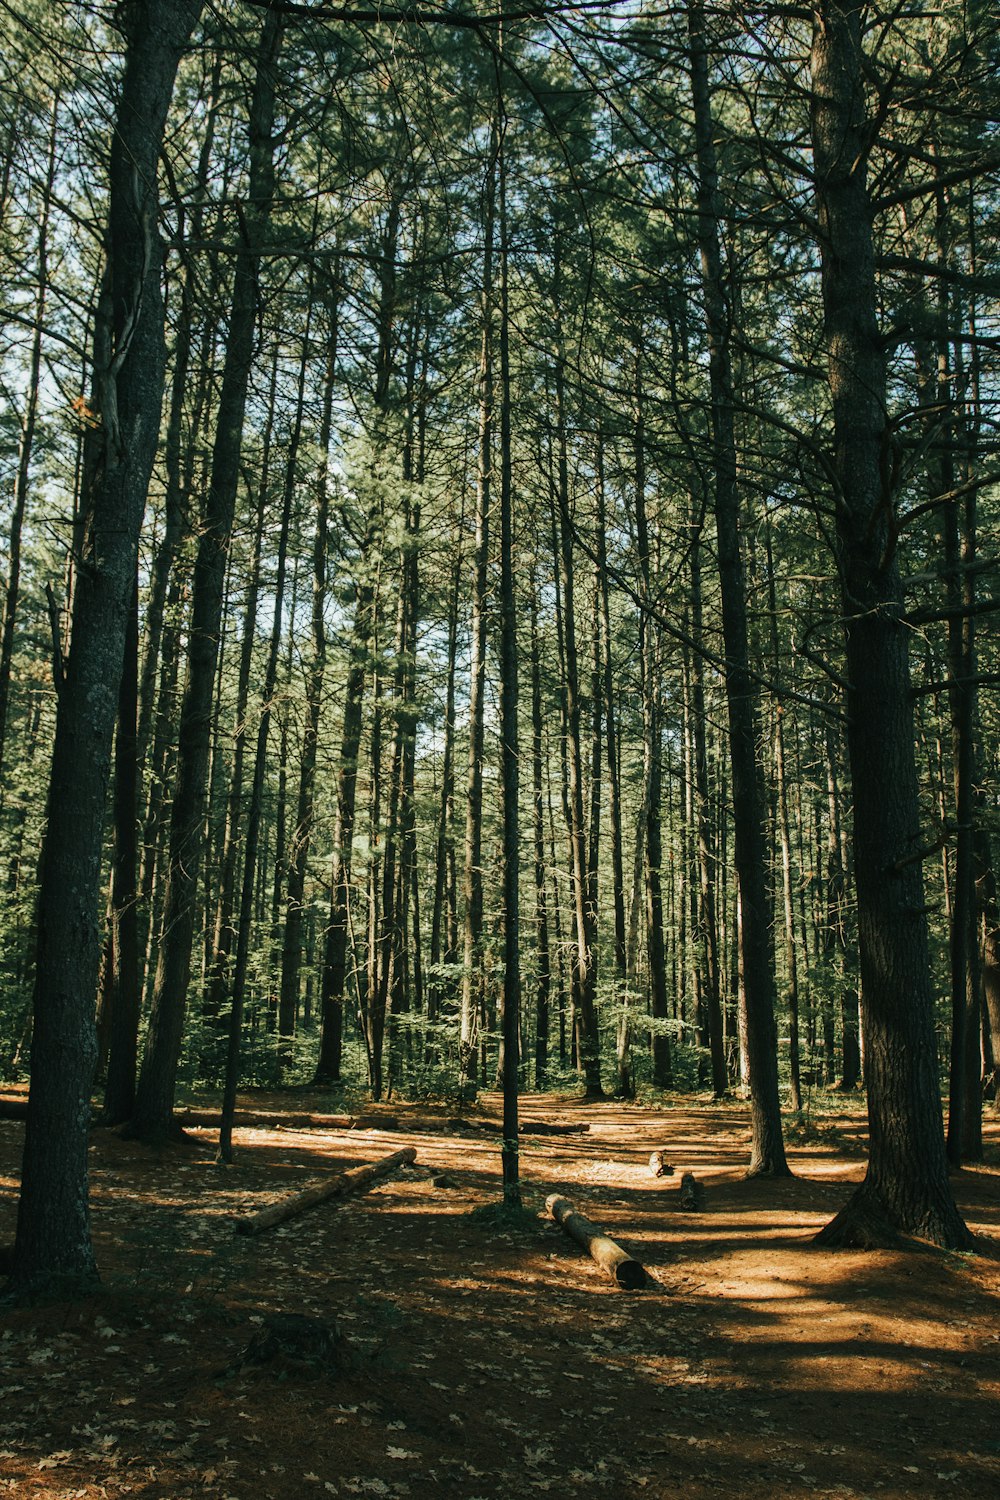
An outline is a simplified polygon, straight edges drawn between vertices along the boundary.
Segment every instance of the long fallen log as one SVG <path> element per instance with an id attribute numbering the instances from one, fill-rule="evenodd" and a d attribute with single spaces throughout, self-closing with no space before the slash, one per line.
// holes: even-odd
<path id="1" fill-rule="evenodd" d="M 589 1123 L 557 1123 L 542 1121 L 524 1121 L 519 1125 L 519 1134 L 551 1135 L 556 1136 L 587 1133 L 591 1130 Z"/>
<path id="2" fill-rule="evenodd" d="M 239 1128 L 272 1128 L 279 1127 L 309 1129 L 356 1129 L 358 1117 L 347 1114 L 320 1114 L 305 1112 L 258 1111 L 251 1108 L 238 1108 L 234 1117 L 234 1124 Z M 222 1112 L 218 1109 L 185 1108 L 175 1112 L 173 1121 L 182 1127 L 196 1127 L 219 1128 Z"/>
<path id="3" fill-rule="evenodd" d="M 333 1198 L 342 1198 L 362 1191 L 389 1176 L 400 1167 L 412 1163 L 416 1157 L 416 1148 L 406 1147 L 369 1165 L 352 1169 L 320 1181 L 255 1213 L 238 1217 L 233 1221 L 234 1232 L 244 1235 L 252 1235 L 292 1218 L 320 1203 Z"/>
<path id="4" fill-rule="evenodd" d="M 570 1201 L 554 1193 L 546 1199 L 546 1209 L 566 1233 L 587 1252 L 596 1263 L 621 1287 L 632 1290 L 643 1288 L 647 1282 L 647 1274 L 644 1267 L 584 1216 L 576 1211 Z"/>

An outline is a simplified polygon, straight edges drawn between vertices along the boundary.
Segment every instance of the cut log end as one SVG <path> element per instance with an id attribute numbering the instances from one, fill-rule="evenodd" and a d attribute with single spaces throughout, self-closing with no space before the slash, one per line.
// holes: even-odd
<path id="1" fill-rule="evenodd" d="M 584 1249 L 599 1266 L 623 1289 L 636 1290 L 644 1288 L 648 1282 L 647 1272 L 643 1266 L 583 1215 L 577 1212 L 571 1202 L 560 1195 L 554 1193 L 546 1199 L 546 1209 L 568 1236 Z"/>

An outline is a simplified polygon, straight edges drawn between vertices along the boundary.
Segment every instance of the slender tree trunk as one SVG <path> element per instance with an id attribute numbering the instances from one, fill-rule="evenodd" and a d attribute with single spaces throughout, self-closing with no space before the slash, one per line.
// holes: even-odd
<path id="1" fill-rule="evenodd" d="M 232 1131 L 240 1069 L 241 1040 L 251 931 L 253 926 L 255 884 L 262 818 L 269 729 L 276 688 L 284 610 L 284 595 L 289 533 L 297 476 L 297 453 L 302 420 L 305 372 L 308 360 L 308 319 L 303 341 L 296 415 L 286 458 L 284 492 L 279 534 L 271 634 L 266 662 L 250 799 L 244 826 L 244 856 L 230 1010 L 218 1156 L 222 1164 L 233 1160 Z"/>
<path id="2" fill-rule="evenodd" d="M 564 663 L 563 687 L 565 698 L 572 898 L 576 948 L 574 964 L 573 1001 L 579 1021 L 578 1044 L 587 1098 L 602 1097 L 600 1047 L 596 1001 L 596 957 L 594 945 L 593 911 L 589 897 L 590 879 L 584 801 L 585 775 L 576 619 L 574 550 L 570 497 L 564 383 L 561 365 L 557 364 L 555 382 L 557 446 L 558 557 L 562 595 Z"/>
<path id="3" fill-rule="evenodd" d="M 249 706 L 261 582 L 261 565 L 271 475 L 271 452 L 275 414 L 278 349 L 274 349 L 267 418 L 260 455 L 256 518 L 248 563 L 232 737 L 232 754 L 218 878 L 205 884 L 217 887 L 214 929 L 204 1005 L 206 1015 L 213 1020 L 221 1016 L 232 977 L 231 964 L 237 936 L 236 907 L 240 856 L 245 844 L 245 766 L 249 725 Z"/>
<path id="4" fill-rule="evenodd" d="M 533 579 L 530 599 L 532 726 L 532 780 L 536 950 L 535 955 L 535 1028 L 534 1061 L 535 1086 L 539 1091 L 546 1086 L 549 1063 L 551 964 L 548 907 L 546 884 L 545 793 L 544 774 L 544 734 L 537 590 Z"/>
<path id="5" fill-rule="evenodd" d="M 118 1124 L 130 1119 L 135 1097 L 140 1009 L 140 975 L 137 912 L 139 761 L 137 754 L 139 639 L 137 580 L 127 626 L 115 742 L 113 814 L 114 836 L 110 921 L 106 945 L 105 991 L 109 1013 L 109 1049 L 103 1113 L 106 1124 Z"/>
<path id="6" fill-rule="evenodd" d="M 29 490 L 36 434 L 44 329 L 49 286 L 48 246 L 51 199 L 55 179 L 59 108 L 58 91 L 53 98 L 51 130 L 37 246 L 37 285 L 25 407 L 22 419 L 9 534 L 9 559 L 0 632 L 0 800 L 3 795 L 3 768 L 5 759 L 12 662 L 20 591 L 22 532 Z"/>
<path id="7" fill-rule="evenodd" d="M 688 15 L 698 175 L 698 234 L 709 348 L 715 509 L 726 664 L 726 678 L 740 936 L 751 1107 L 752 1141 L 748 1175 L 788 1175 L 782 1138 L 778 1086 L 774 972 L 764 827 L 765 798 L 756 750 L 757 736 L 755 692 L 749 669 L 749 636 L 741 539 L 730 338 L 730 310 L 727 303 L 719 239 L 720 212 L 704 18 L 700 0 L 693 0 Z"/>
<path id="8" fill-rule="evenodd" d="M 358 770 L 363 720 L 364 685 L 374 657 L 380 541 L 383 527 L 381 489 L 377 483 L 372 485 L 360 555 L 356 564 L 357 577 L 339 764 L 330 914 L 326 940 L 321 997 L 322 1031 L 315 1080 L 319 1085 L 340 1081 L 343 1043 L 343 1011 L 347 980 L 347 963 L 351 922 L 350 897 Z M 399 202 L 394 198 L 389 208 L 381 249 L 379 297 L 377 316 L 379 338 L 374 398 L 380 421 L 388 414 L 393 355 L 393 333 L 396 309 L 395 261 L 398 252 Z M 365 1015 L 368 1001 L 366 997 L 358 1012 Z"/>
<path id="9" fill-rule="evenodd" d="M 695 646 L 690 663 L 694 749 L 694 769 L 699 885 L 698 914 L 699 944 L 703 959 L 703 991 L 708 1023 L 713 1092 L 717 1099 L 728 1092 L 729 1082 L 724 1043 L 724 1020 L 722 1008 L 722 967 L 719 950 L 716 897 L 717 863 L 710 791 L 706 707 L 703 664 L 698 648 L 704 637 L 701 573 L 701 522 L 699 518 L 693 525 L 689 550 L 691 581 L 691 629 Z"/>
<path id="10" fill-rule="evenodd" d="M 607 518 L 602 434 L 597 434 L 597 456 L 596 579 L 599 592 L 599 615 L 601 648 L 600 679 L 595 688 L 595 699 L 599 696 L 603 706 L 606 746 L 614 927 L 614 969 L 620 1014 L 616 1033 L 616 1094 L 629 1099 L 634 1093 L 631 1058 L 631 1023 L 628 986 L 623 837 L 615 676 L 606 544 Z"/>
<path id="11" fill-rule="evenodd" d="M 651 1041 L 653 1084 L 660 1089 L 669 1087 L 672 1076 L 670 1040 L 665 1027 L 670 1015 L 663 924 L 662 865 L 662 772 L 660 655 L 655 627 L 647 609 L 643 609 L 639 628 L 640 640 L 639 651 L 642 679 L 643 746 L 643 808 L 640 841 L 645 867 L 645 923 L 650 1005 L 655 1026 Z M 652 544 L 646 508 L 645 413 L 641 351 L 635 351 L 635 425 L 633 439 L 635 474 L 635 522 L 643 603 L 648 606 L 653 598 Z"/>
<path id="12" fill-rule="evenodd" d="M 325 615 L 327 592 L 327 555 L 329 520 L 329 464 L 338 345 L 338 301 L 340 293 L 335 274 L 330 293 L 322 411 L 318 441 L 319 463 L 315 486 L 316 514 L 314 537 L 311 623 L 312 651 L 305 682 L 306 705 L 300 761 L 295 827 L 290 841 L 280 984 L 280 1009 L 294 1014 L 301 981 L 303 912 L 307 865 L 312 835 L 319 735 L 327 654 Z"/>
<path id="13" fill-rule="evenodd" d="M 482 828 L 485 686 L 489 559 L 493 469 L 494 385 L 494 229 L 498 138 L 495 124 L 491 141 L 491 156 L 483 198 L 483 283 L 481 303 L 482 334 L 479 373 L 479 446 L 470 631 L 469 741 L 467 775 L 463 892 L 464 896 L 463 963 L 460 1021 L 459 1060 L 459 1087 L 462 1098 L 470 1101 L 476 1094 L 475 1044 L 482 986 L 481 955 L 483 921 Z"/>
<path id="14" fill-rule="evenodd" d="M 170 1132 L 177 1071 L 182 1041 L 193 944 L 196 896 L 202 860 L 208 763 L 225 573 L 234 515 L 248 384 L 253 360 L 259 277 L 257 246 L 268 220 L 274 188 L 273 127 L 275 108 L 275 70 L 284 23 L 276 13 L 268 11 L 263 22 L 249 120 L 250 154 L 248 203 L 241 227 L 242 243 L 236 257 L 233 301 L 218 410 L 211 477 L 195 567 L 186 688 L 182 705 L 175 793 L 171 817 L 170 854 L 163 922 L 146 1047 L 139 1080 L 133 1125 L 140 1135 L 155 1136 Z"/>
<path id="15" fill-rule="evenodd" d="M 840 992 L 842 1065 L 839 1087 L 842 1092 L 854 1091 L 861 1079 L 857 987 L 851 983 L 852 955 L 848 932 L 848 874 L 840 818 L 841 797 L 837 772 L 837 749 L 832 726 L 828 726 L 826 734 L 827 799 L 828 813 L 827 874 L 827 898 L 823 948 L 828 962 L 834 961 Z"/>
<path id="16" fill-rule="evenodd" d="M 502 1149 L 503 1202 L 510 1207 L 520 1207 L 518 1135 L 518 1093 L 521 989 L 520 966 L 520 861 L 518 652 L 514 566 L 510 348 L 510 328 L 508 286 L 509 247 L 507 226 L 506 113 L 502 95 L 497 103 L 501 121 L 498 160 L 499 193 L 500 281 L 499 360 L 500 372 L 500 694 L 501 780 L 503 791 L 503 887 L 504 923 L 502 1025 L 503 1056 L 502 1077 L 503 1098 Z"/>

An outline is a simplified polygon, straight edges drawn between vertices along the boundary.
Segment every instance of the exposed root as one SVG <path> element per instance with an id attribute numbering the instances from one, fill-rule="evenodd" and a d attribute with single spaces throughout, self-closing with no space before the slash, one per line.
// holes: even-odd
<path id="1" fill-rule="evenodd" d="M 903 1222 L 881 1195 L 867 1182 L 863 1182 L 835 1218 L 814 1237 L 813 1243 L 824 1248 L 833 1249 L 847 1248 L 864 1250 L 917 1248 L 917 1242 L 928 1241 L 944 1250 L 968 1252 L 975 1250 L 974 1238 L 957 1211 L 927 1209 L 919 1221 L 912 1223 Z"/>
<path id="2" fill-rule="evenodd" d="M 901 1234 L 878 1197 L 862 1188 L 853 1194 L 846 1205 L 812 1240 L 815 1245 L 830 1249 L 860 1249 L 867 1250 L 903 1248 L 907 1242 Z"/>

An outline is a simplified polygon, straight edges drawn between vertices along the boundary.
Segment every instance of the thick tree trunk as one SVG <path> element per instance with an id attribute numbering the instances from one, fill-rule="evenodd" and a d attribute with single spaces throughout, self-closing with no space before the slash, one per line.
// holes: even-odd
<path id="1" fill-rule="evenodd" d="M 71 657 L 61 674 L 39 901 L 32 1074 L 11 1288 L 16 1294 L 59 1283 L 64 1288 L 92 1283 L 96 1275 L 89 1225 L 87 1155 L 91 1084 L 95 1059 L 94 1003 L 100 955 L 98 909 L 106 795 L 126 631 L 135 586 L 139 535 L 158 436 L 165 367 L 161 289 L 162 252 L 157 230 L 157 172 L 163 132 L 180 54 L 201 12 L 199 3 L 148 4 L 138 0 L 128 10 L 126 63 L 111 150 L 107 288 L 111 319 L 106 342 L 110 358 L 95 369 L 95 410 L 100 414 L 99 457 L 88 502 L 92 528 L 75 588 Z"/>
<path id="2" fill-rule="evenodd" d="M 817 208 L 822 236 L 822 287 L 834 427 L 831 463 L 836 485 L 837 547 L 845 621 L 848 677 L 848 742 L 854 799 L 854 850 L 871 1155 L 865 1180 L 843 1211 L 818 1237 L 826 1244 L 881 1243 L 899 1231 L 917 1234 L 954 1249 L 970 1248 L 971 1237 L 953 1201 L 944 1149 L 920 849 L 921 837 L 907 642 L 895 540 L 894 503 L 885 462 L 891 443 L 886 406 L 886 370 L 876 311 L 876 274 L 866 165 L 872 137 L 865 107 L 862 6 L 855 0 L 822 0 L 815 11 L 812 59 L 812 130 Z"/>

